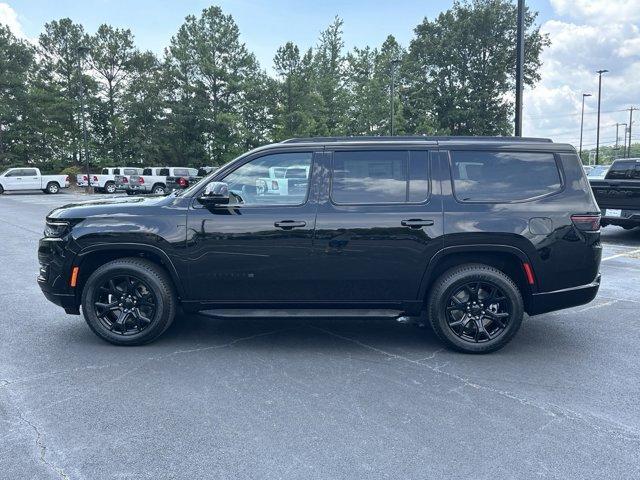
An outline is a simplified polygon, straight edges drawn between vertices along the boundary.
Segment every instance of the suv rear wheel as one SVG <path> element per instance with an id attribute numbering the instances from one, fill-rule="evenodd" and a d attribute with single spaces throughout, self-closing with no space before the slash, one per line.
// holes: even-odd
<path id="1" fill-rule="evenodd" d="M 436 280 L 430 293 L 427 306 L 430 324 L 438 337 L 448 346 L 456 350 L 468 353 L 487 353 L 500 349 L 514 337 L 520 327 L 524 312 L 522 296 L 518 288 L 511 278 L 495 268 L 481 264 L 467 264 L 450 269 Z"/>
<path id="2" fill-rule="evenodd" d="M 82 312 L 89 326 L 100 338 L 117 345 L 138 345 L 151 342 L 163 333 L 172 323 L 176 312 L 176 297 L 171 279 L 163 269 L 148 260 L 136 258 L 125 258 L 112 261 L 98 268 L 88 279 L 82 294 Z"/>

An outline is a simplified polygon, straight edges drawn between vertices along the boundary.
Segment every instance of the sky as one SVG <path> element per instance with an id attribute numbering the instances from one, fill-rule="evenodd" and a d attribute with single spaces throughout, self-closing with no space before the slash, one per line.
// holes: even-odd
<path id="1" fill-rule="evenodd" d="M 216 4 L 233 17 L 239 26 L 242 39 L 268 72 L 272 72 L 272 59 L 278 47 L 290 40 L 305 49 L 316 44 L 319 33 L 338 15 L 344 20 L 344 39 L 347 48 L 380 45 L 389 33 L 407 48 L 413 36 L 413 29 L 426 17 L 431 19 L 452 6 L 452 0 L 396 0 L 392 1 L 338 0 L 313 1 L 296 0 L 172 0 L 0 0 L 0 23 L 7 24 L 16 35 L 34 42 L 43 29 L 43 25 L 50 20 L 68 17 L 84 26 L 87 32 L 93 33 L 101 23 L 132 29 L 138 48 L 151 50 L 160 55 L 187 15 L 198 15 L 203 8 Z M 628 123 L 630 106 L 640 107 L 640 0 L 526 0 L 527 6 L 539 12 L 538 22 L 542 31 L 549 34 L 552 44 L 542 54 L 541 81 L 532 89 L 525 89 L 523 134 L 527 136 L 543 136 L 578 146 L 580 131 L 580 113 L 583 92 L 594 94 L 586 98 L 583 145 L 588 149 L 595 145 L 598 77 L 595 71 L 599 69 L 611 70 L 603 78 L 601 130 L 601 145 L 615 144 L 616 123 Z M 640 142 L 640 111 L 635 113 L 633 138 Z M 620 125 L 619 133 L 622 144 L 624 127 Z"/>

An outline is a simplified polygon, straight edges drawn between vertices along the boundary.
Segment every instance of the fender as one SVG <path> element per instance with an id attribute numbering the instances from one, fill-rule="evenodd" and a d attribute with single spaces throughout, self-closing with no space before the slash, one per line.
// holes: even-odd
<path id="1" fill-rule="evenodd" d="M 422 277 L 419 290 L 419 299 L 424 299 L 427 293 L 427 286 L 434 270 L 440 260 L 449 255 L 458 253 L 479 252 L 498 252 L 514 254 L 523 262 L 532 263 L 525 252 L 518 248 L 510 245 L 496 244 L 473 244 L 471 245 L 464 245 L 444 247 L 437 252 L 430 260 Z M 532 293 L 538 292 L 535 284 L 531 286 Z"/>
<path id="2" fill-rule="evenodd" d="M 130 250 L 146 251 L 158 255 L 163 261 L 173 281 L 179 296 L 184 299 L 184 292 L 183 285 L 174 264 L 168 255 L 160 248 L 152 245 L 140 243 L 96 243 L 86 247 L 76 254 L 76 259 L 75 263 L 80 267 L 84 258 L 89 254 L 98 251 L 107 251 Z"/>

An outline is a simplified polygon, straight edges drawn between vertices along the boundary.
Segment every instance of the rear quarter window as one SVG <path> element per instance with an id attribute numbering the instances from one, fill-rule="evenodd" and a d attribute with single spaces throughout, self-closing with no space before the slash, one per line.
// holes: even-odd
<path id="1" fill-rule="evenodd" d="M 478 202 L 505 203 L 517 201 L 523 201 L 558 192 L 563 188 L 560 173 L 554 154 L 543 152 L 514 152 L 461 150 L 450 152 L 452 177 L 455 197 L 458 201 L 467 202 Z"/>
<path id="2" fill-rule="evenodd" d="M 177 168 L 175 169 L 174 170 L 174 176 L 189 176 L 190 174 L 188 169 L 182 168 Z"/>

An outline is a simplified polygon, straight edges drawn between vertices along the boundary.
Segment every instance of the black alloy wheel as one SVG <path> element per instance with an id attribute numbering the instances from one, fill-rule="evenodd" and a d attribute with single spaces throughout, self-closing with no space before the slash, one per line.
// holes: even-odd
<path id="1" fill-rule="evenodd" d="M 141 279 L 132 275 L 113 276 L 102 283 L 94 292 L 93 306 L 97 317 L 105 328 L 116 334 L 125 336 L 139 333 L 149 326 L 157 314 L 157 299 L 151 288 Z"/>

